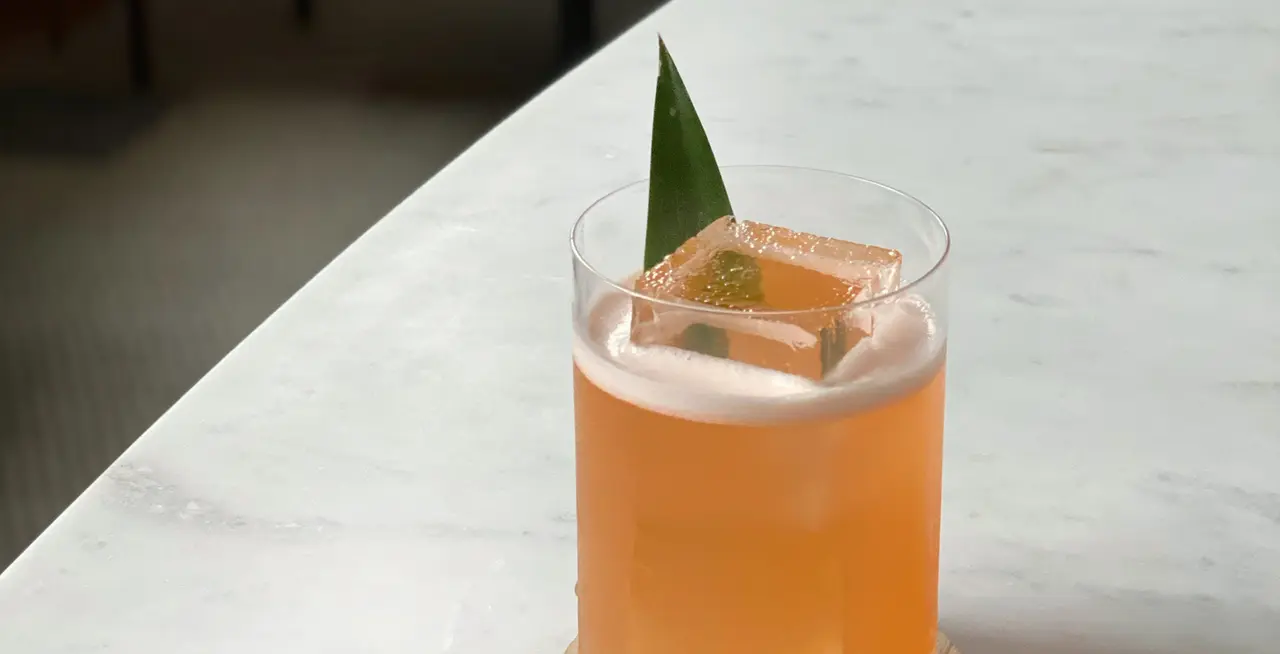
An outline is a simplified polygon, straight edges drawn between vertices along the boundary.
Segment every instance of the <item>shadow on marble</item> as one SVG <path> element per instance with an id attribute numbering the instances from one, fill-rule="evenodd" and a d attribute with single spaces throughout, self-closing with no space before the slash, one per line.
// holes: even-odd
<path id="1" fill-rule="evenodd" d="M 1170 615 L 1168 622 L 1159 627 L 1139 621 L 1124 627 L 1111 626 L 1105 629 L 1097 629 L 1094 625 L 1062 623 L 1053 627 L 1015 624 L 1002 625 L 978 624 L 974 621 L 943 621 L 942 626 L 957 644 L 970 654 L 1208 654 L 1255 654 L 1266 649 L 1267 643 L 1276 642 L 1263 633 L 1272 623 L 1254 622 L 1249 633 L 1227 633 L 1225 627 L 1217 632 L 1197 630 L 1186 625 L 1180 625 L 1175 615 Z M 1120 615 L 1112 619 L 1123 620 Z"/>
<path id="2" fill-rule="evenodd" d="M 1097 637 L 1083 637 L 1073 634 L 1061 634 L 1056 636 L 1048 634 L 1028 634 L 984 633 L 980 630 L 971 632 L 962 629 L 958 631 L 954 628 L 956 643 L 962 643 L 967 652 L 982 654 L 1183 654 L 1184 649 L 1166 652 L 1132 643 L 1120 643 L 1111 638 Z M 1193 650 L 1187 649 L 1188 654 Z"/>

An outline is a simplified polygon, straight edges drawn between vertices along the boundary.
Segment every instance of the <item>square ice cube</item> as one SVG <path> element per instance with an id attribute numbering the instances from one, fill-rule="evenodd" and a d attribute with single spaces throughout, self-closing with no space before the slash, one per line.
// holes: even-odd
<path id="1" fill-rule="evenodd" d="M 895 250 L 813 235 L 727 216 L 718 219 L 636 280 L 635 289 L 646 295 L 683 306 L 636 300 L 632 316 L 632 340 L 638 344 L 674 346 L 820 380 L 860 339 L 871 332 L 870 314 L 840 308 L 897 289 L 902 255 Z M 801 311 L 816 309 L 832 310 L 765 317 L 752 314 L 761 311 Z M 698 306 L 724 309 L 719 312 L 696 310 Z"/>

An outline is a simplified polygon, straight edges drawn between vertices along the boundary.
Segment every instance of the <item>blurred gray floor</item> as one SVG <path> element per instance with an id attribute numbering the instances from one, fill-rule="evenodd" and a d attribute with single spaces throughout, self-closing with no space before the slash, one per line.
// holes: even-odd
<path id="1" fill-rule="evenodd" d="M 125 151 L 105 163 L 0 156 L 0 569 L 183 392 L 337 253 L 505 113 L 506 104 L 434 103 L 257 93 L 203 97 L 174 105 Z"/>
<path id="2" fill-rule="evenodd" d="M 456 26 L 483 29 L 484 19 L 417 2 L 320 2 L 315 32 L 302 35 L 290 21 L 289 2 L 174 0 L 156 4 L 157 72 L 163 107 L 105 150 L 0 146 L 0 570 L 115 458 L 217 361 L 336 254 L 519 103 L 530 79 L 544 79 L 537 66 L 554 58 L 554 4 L 519 15 L 469 40 Z M 60 54 L 47 54 L 42 40 L 0 53 L 0 88 L 29 88 L 34 84 L 128 98 L 120 41 L 123 22 L 117 11 L 75 34 Z M 477 59 L 476 68 L 442 66 L 466 46 L 484 48 L 503 41 L 510 53 Z M 524 29 L 523 43 L 511 35 L 521 21 L 537 26 L 545 19 L 545 31 Z M 508 0 L 484 0 L 480 15 Z M 31 107 L 1 99 L 4 107 L 21 112 Z M 535 62 L 534 70 L 511 67 L 515 61 Z M 505 66 L 514 72 L 503 81 L 494 75 Z"/>

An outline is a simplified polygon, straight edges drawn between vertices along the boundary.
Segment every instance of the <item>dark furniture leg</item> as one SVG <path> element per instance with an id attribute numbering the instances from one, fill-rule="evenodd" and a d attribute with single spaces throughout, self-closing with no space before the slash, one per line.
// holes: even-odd
<path id="1" fill-rule="evenodd" d="M 153 71 L 148 20 L 145 0 L 127 0 L 128 52 L 131 82 L 136 92 L 149 92 L 153 85 Z"/>
<path id="2" fill-rule="evenodd" d="M 566 70 L 577 64 L 590 53 L 593 43 L 593 0 L 559 0 L 560 22 L 560 42 L 559 63 L 562 70 Z"/>
<path id="3" fill-rule="evenodd" d="M 295 16 L 300 26 L 308 27 L 312 24 L 314 17 L 314 5 L 313 0 L 295 0 Z"/>

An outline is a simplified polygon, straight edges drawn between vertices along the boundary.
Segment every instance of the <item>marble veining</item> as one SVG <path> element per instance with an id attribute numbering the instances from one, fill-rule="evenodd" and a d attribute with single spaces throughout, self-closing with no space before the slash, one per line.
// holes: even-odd
<path id="1" fill-rule="evenodd" d="M 898 1 L 675 0 L 513 115 L 403 203 L 309 283 L 167 413 L 0 578 L 0 653 L 373 652 L 458 653 L 559 652 L 574 632 L 574 507 L 569 365 L 569 225 L 591 200 L 645 174 L 657 30 L 675 53 L 722 162 L 803 165 L 859 173 L 911 191 L 941 212 L 955 232 L 941 589 L 943 626 L 973 654 L 1262 654 L 1280 649 L 1280 273 L 1280 4 L 1264 0 Z"/>

